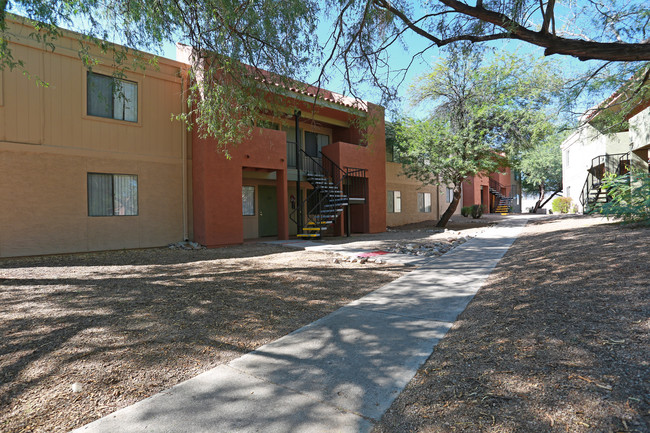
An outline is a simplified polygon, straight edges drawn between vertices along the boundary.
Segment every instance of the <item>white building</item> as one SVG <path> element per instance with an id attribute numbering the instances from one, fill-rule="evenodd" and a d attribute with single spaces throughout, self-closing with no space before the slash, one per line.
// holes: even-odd
<path id="1" fill-rule="evenodd" d="M 600 180 L 605 172 L 625 171 L 625 167 L 632 166 L 647 169 L 650 145 L 650 107 L 629 118 L 629 129 L 621 132 L 605 134 L 600 132 L 587 121 L 562 143 L 562 171 L 564 191 L 564 196 L 571 197 L 581 213 L 583 211 L 587 196 L 598 197 Z"/>

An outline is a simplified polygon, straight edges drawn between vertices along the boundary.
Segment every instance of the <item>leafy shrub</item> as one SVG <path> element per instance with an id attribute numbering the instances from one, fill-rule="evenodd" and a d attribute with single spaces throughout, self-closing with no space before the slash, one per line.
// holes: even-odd
<path id="1" fill-rule="evenodd" d="M 640 222 L 650 226 L 650 173 L 636 169 L 627 174 L 616 177 L 612 174 L 606 175 L 603 185 L 611 199 L 597 208 L 600 213 L 609 217 L 621 219 L 625 223 Z"/>
<path id="2" fill-rule="evenodd" d="M 571 207 L 572 201 L 571 197 L 557 197 L 552 202 L 552 207 L 553 213 L 561 213 L 565 214 L 568 213 Z"/>
<path id="3" fill-rule="evenodd" d="M 474 219 L 477 219 L 481 217 L 483 213 L 483 206 L 481 205 L 473 205 L 471 208 L 471 214 Z"/>
<path id="4" fill-rule="evenodd" d="M 470 213 L 471 215 L 472 207 L 470 206 L 466 206 L 461 208 L 461 215 L 465 217 L 469 217 Z"/>

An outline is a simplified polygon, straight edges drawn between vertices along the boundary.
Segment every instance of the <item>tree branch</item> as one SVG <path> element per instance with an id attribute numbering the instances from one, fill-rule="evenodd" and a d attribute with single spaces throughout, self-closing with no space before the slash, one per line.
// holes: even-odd
<path id="1" fill-rule="evenodd" d="M 543 33 L 548 33 L 549 27 L 550 24 L 554 14 L 554 8 L 555 0 L 549 0 L 547 6 L 545 14 L 542 8 L 543 20 L 543 22 L 542 27 L 540 32 Z"/>
<path id="2" fill-rule="evenodd" d="M 502 13 L 489 10 L 480 6 L 474 7 L 457 0 L 437 0 L 458 14 L 492 24 L 505 30 L 505 33 L 483 34 L 461 34 L 444 40 L 419 27 L 401 11 L 393 6 L 386 0 L 372 0 L 374 5 L 390 12 L 417 34 L 433 42 L 440 47 L 459 41 L 468 41 L 474 43 L 502 39 L 516 39 L 545 48 L 545 55 L 559 54 L 572 56 L 582 60 L 639 61 L 650 60 L 650 43 L 617 43 L 588 41 L 560 37 L 548 32 L 549 23 L 554 22 L 553 6 L 555 0 L 550 0 L 544 18 L 545 24 L 539 32 L 529 29 Z"/>

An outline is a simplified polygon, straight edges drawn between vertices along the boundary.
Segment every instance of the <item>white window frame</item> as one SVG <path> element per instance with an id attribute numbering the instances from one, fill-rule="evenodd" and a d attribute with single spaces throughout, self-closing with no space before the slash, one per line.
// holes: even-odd
<path id="1" fill-rule="evenodd" d="M 431 198 L 431 193 L 425 192 L 418 192 L 417 202 L 418 204 L 418 211 L 422 213 L 431 213 L 432 211 Z"/>

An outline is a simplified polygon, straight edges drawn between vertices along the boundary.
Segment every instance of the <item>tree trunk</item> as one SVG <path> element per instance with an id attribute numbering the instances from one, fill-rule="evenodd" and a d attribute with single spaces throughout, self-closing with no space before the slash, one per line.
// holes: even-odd
<path id="1" fill-rule="evenodd" d="M 542 207 L 542 202 L 544 198 L 545 192 L 545 186 L 542 182 L 539 186 L 539 198 L 534 207 L 532 211 L 532 213 L 536 213 L 538 209 Z"/>
<path id="2" fill-rule="evenodd" d="M 561 189 L 560 189 L 556 191 L 543 202 L 540 207 L 544 207 L 548 201 L 549 201 L 556 195 L 563 190 Z"/>
<path id="3" fill-rule="evenodd" d="M 460 182 L 458 187 L 454 187 L 454 192 L 452 201 L 447 208 L 436 225 L 436 227 L 443 228 L 445 227 L 457 208 L 459 202 L 461 197 L 461 189 Z"/>

